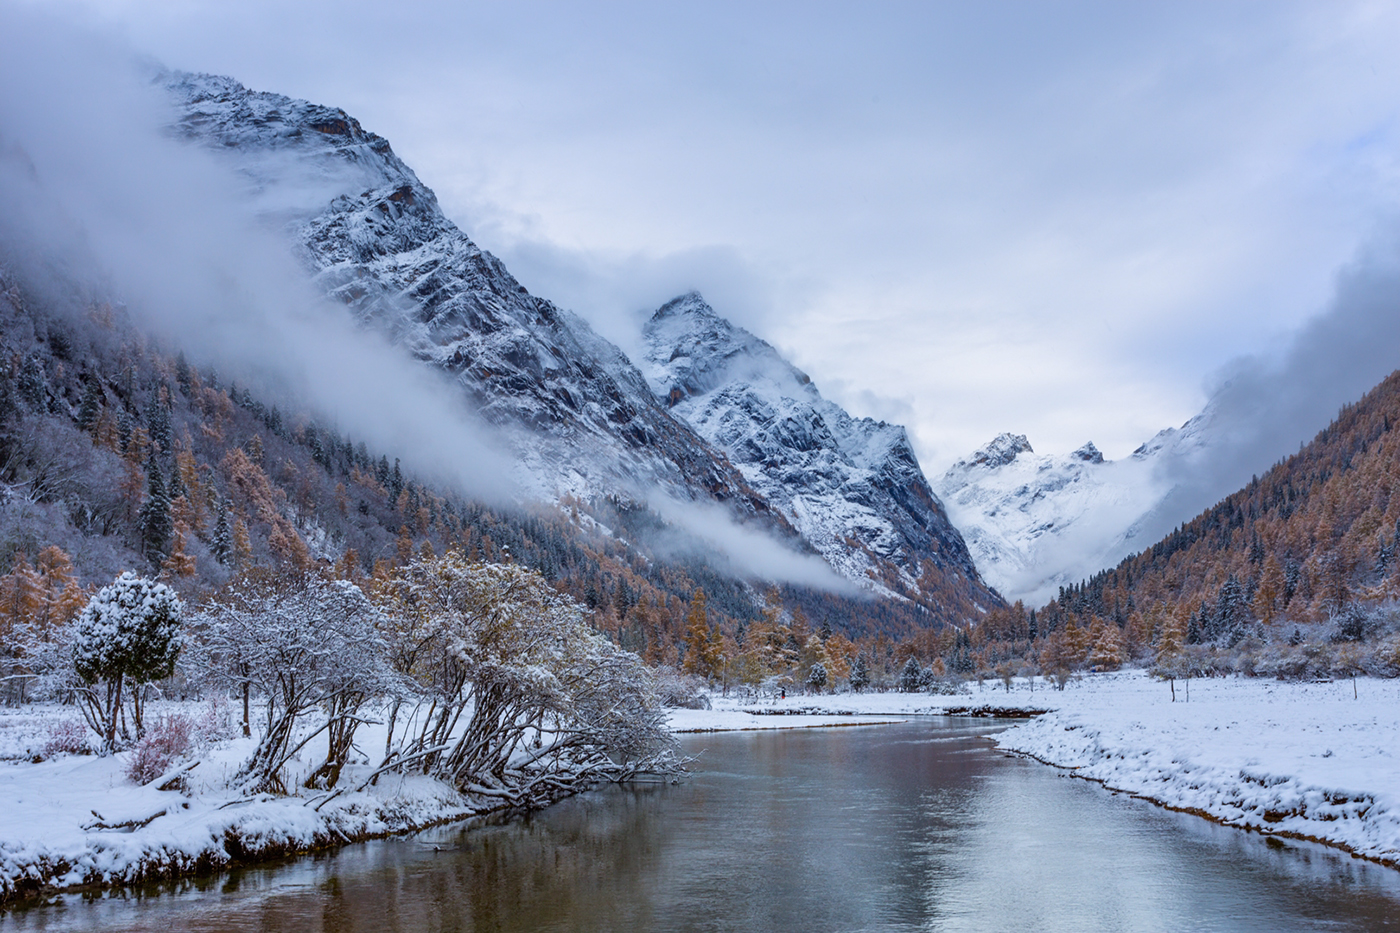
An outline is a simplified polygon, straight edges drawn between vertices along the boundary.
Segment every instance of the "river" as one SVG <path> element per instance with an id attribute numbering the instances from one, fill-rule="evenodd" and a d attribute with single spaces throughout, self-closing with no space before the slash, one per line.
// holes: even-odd
<path id="1" fill-rule="evenodd" d="M 190 882 L 90 896 L 69 896 L 0 917 L 0 931 L 282 931 L 340 933 L 398 931 L 983 931 L 1363 931 L 1400 930 L 1400 873 L 1316 845 L 1266 838 L 1160 809 L 1043 765 L 998 753 L 984 736 L 998 727 L 984 722 L 929 717 L 901 725 L 686 736 L 683 745 L 697 760 L 695 773 L 678 785 L 607 788 L 513 821 L 350 846 L 330 854 Z"/>

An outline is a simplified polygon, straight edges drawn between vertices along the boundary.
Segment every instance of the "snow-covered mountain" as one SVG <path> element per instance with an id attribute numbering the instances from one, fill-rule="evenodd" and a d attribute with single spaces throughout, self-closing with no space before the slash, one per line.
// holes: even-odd
<path id="1" fill-rule="evenodd" d="M 985 580 L 1008 599 L 1039 605 L 1055 595 L 1059 587 L 1080 581 L 1152 542 L 1144 529 L 1174 487 L 1178 470 L 1189 469 L 1191 460 L 1209 441 L 1210 409 L 1180 427 L 1164 429 L 1121 461 L 1106 460 L 1091 441 L 1068 455 L 1036 454 L 1025 435 L 1004 433 L 948 469 L 934 484 L 952 520 L 960 529 Z"/>
<path id="2" fill-rule="evenodd" d="M 719 319 L 697 296 L 687 296 L 664 307 L 647 327 L 656 358 L 646 360 L 647 376 L 579 317 L 527 292 L 496 257 L 478 247 L 443 214 L 434 195 L 381 139 L 341 110 L 248 89 L 232 79 L 180 73 L 162 76 L 179 113 L 171 131 L 230 160 L 265 219 L 285 230 L 323 293 L 345 304 L 358 321 L 387 335 L 422 361 L 449 374 L 480 414 L 514 440 L 514 452 L 537 495 L 648 497 L 658 488 L 679 501 L 720 503 L 741 522 L 753 522 L 823 556 L 838 573 L 876 591 L 899 593 L 959 619 L 997 601 L 982 584 L 965 545 L 924 477 L 902 428 L 851 416 L 821 397 L 806 378 L 761 341 Z"/>
<path id="3" fill-rule="evenodd" d="M 977 571 L 960 534 L 924 477 L 903 427 L 867 418 L 855 418 L 821 395 L 808 376 L 783 359 L 772 346 L 718 315 L 697 293 L 688 293 L 665 304 L 644 324 L 645 354 L 642 369 L 654 393 L 671 406 L 670 410 L 730 458 L 748 483 L 772 504 L 835 567 L 851 579 L 875 579 L 896 590 L 915 590 L 926 560 L 943 572 L 978 586 Z"/>
<path id="4" fill-rule="evenodd" d="M 181 73 L 164 76 L 180 114 L 174 132 L 209 146 L 234 163 L 269 218 L 285 226 L 322 291 L 346 304 L 361 322 L 384 332 L 421 360 L 450 374 L 480 414 L 514 439 L 514 451 L 538 495 L 634 494 L 657 487 L 680 499 L 722 501 L 742 518 L 758 518 L 790 535 L 783 522 L 715 449 L 667 412 L 627 357 L 577 316 L 527 292 L 496 257 L 478 247 L 442 213 L 435 196 L 395 154 L 386 140 L 367 131 L 345 111 L 250 89 L 229 78 Z"/>

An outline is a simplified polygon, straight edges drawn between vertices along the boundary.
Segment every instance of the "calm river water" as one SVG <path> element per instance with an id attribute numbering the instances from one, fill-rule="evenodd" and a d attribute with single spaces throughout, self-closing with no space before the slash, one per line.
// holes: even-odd
<path id="1" fill-rule="evenodd" d="M 990 724 L 934 718 L 890 726 L 686 736 L 686 751 L 700 756 L 697 772 L 680 785 L 600 790 L 511 823 L 350 846 L 334 854 L 182 885 L 74 898 L 0 917 L 0 931 L 365 931 L 794 931 L 1172 931 L 1400 930 L 1400 873 L 1308 844 L 1280 843 L 1119 796 L 1040 764 L 1003 756 L 983 737 Z"/>

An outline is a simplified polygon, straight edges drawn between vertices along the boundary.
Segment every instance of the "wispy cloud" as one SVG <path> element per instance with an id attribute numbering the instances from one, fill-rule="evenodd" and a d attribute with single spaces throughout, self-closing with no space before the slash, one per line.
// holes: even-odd
<path id="1" fill-rule="evenodd" d="M 0 236 L 8 256 L 32 277 L 55 273 L 86 280 L 93 289 L 125 301 L 136 321 L 181 349 L 194 361 L 301 405 L 381 450 L 400 456 L 418 473 L 484 498 L 507 497 L 514 492 L 512 462 L 445 379 L 370 333 L 357 328 L 345 310 L 319 298 L 291 257 L 289 242 L 263 220 L 270 204 L 247 196 L 246 181 L 197 148 L 175 142 L 160 130 L 174 117 L 129 50 L 98 34 L 73 28 L 34 11 L 0 4 L 0 147 L 7 155 L 0 163 Z"/>

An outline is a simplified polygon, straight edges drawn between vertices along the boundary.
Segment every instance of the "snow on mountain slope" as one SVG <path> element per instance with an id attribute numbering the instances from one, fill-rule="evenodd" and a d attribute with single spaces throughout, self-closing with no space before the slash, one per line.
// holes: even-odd
<path id="1" fill-rule="evenodd" d="M 1006 598 L 1038 606 L 1057 594 L 1058 588 L 1084 579 L 1152 543 L 1160 532 L 1193 516 L 1164 514 L 1181 508 L 1169 498 L 1184 475 L 1188 477 L 1211 448 L 1214 408 L 1210 405 L 1179 428 L 1164 429 L 1121 461 L 1107 461 L 1091 442 L 1068 455 L 1037 455 L 1024 435 L 1001 434 L 973 454 L 950 467 L 934 486 L 946 503 L 949 516 L 960 529 L 983 577 Z"/>
<path id="2" fill-rule="evenodd" d="M 667 412 L 627 357 L 573 314 L 528 293 L 493 255 L 482 250 L 443 215 L 434 195 L 394 153 L 385 139 L 366 131 L 344 111 L 246 88 L 230 78 L 167 72 L 162 78 L 177 106 L 176 134 L 202 143 L 234 162 L 264 216 L 290 231 L 301 256 L 326 294 L 345 303 L 362 323 L 381 330 L 421 360 L 449 373 L 482 416 L 514 439 L 515 452 L 538 493 L 547 497 L 562 493 L 638 495 L 656 485 L 682 500 L 717 500 L 790 536 L 790 530 L 717 451 Z"/>
<path id="3" fill-rule="evenodd" d="M 983 606 L 988 600 L 963 540 L 925 479 L 903 428 L 867 418 L 855 418 L 820 395 L 808 376 L 783 359 L 770 345 L 719 316 L 699 295 L 692 292 L 663 305 L 644 326 L 646 349 L 642 369 L 653 391 L 671 406 L 671 412 L 728 455 L 749 484 L 771 502 L 828 561 L 850 579 L 916 592 L 925 560 L 980 592 Z"/>
<path id="4" fill-rule="evenodd" d="M 953 464 L 936 485 L 986 580 L 1009 599 L 1039 605 L 1055 595 L 1059 586 L 1078 581 L 1118 560 L 1134 549 L 1131 530 L 1168 492 L 1158 469 L 1161 452 L 1175 449 L 1183 433 L 1169 428 L 1123 461 L 1107 461 L 1091 442 L 1068 455 L 1037 455 L 1024 435 L 1002 434 L 970 456 Z"/>

